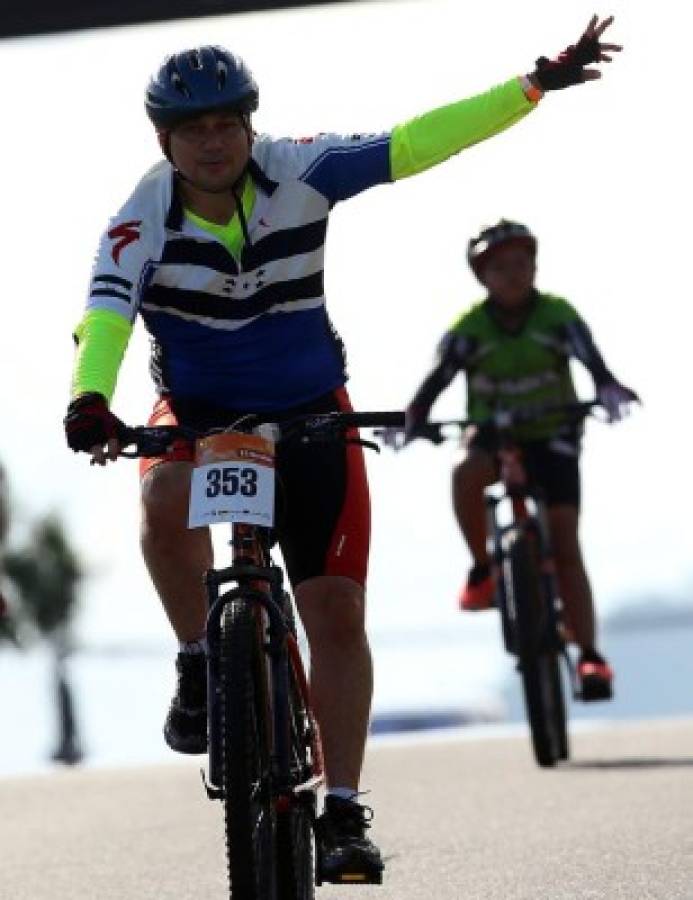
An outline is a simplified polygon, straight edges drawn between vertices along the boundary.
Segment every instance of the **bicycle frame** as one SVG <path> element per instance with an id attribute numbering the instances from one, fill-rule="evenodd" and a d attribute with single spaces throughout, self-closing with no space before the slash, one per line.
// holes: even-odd
<path id="1" fill-rule="evenodd" d="M 487 521 L 487 533 L 491 542 L 492 558 L 497 568 L 501 569 L 505 555 L 504 546 L 508 535 L 518 528 L 531 537 L 537 549 L 543 594 L 547 600 L 546 607 L 547 618 L 544 639 L 562 647 L 562 642 L 559 637 L 559 602 L 545 504 L 539 490 L 529 484 L 520 448 L 512 445 L 504 445 L 497 452 L 500 468 L 500 483 L 504 486 L 500 497 L 490 489 L 485 494 Z M 514 610 L 508 607 L 513 599 L 506 594 L 504 578 L 497 578 L 497 594 L 503 621 L 504 642 L 508 652 L 517 656 L 517 648 L 513 644 L 511 638 L 512 631 L 507 626 L 508 615 L 514 618 Z M 498 519 L 498 506 L 505 500 L 510 500 L 511 518 L 509 524 L 501 525 Z M 527 503 L 530 498 L 534 509 L 530 510 Z"/>
<path id="2" fill-rule="evenodd" d="M 521 447 L 512 435 L 516 426 L 533 422 L 550 413 L 562 413 L 567 423 L 581 421 L 600 403 L 593 401 L 541 405 L 513 410 L 497 409 L 486 421 L 456 420 L 420 423 L 412 436 L 425 438 L 437 445 L 457 433 L 468 436 L 468 429 L 488 428 L 499 464 L 502 493 L 498 496 L 494 487 L 484 491 L 488 548 L 495 570 L 496 594 L 506 651 L 517 658 L 517 669 L 521 675 L 527 715 L 536 759 L 540 766 L 550 766 L 569 757 L 567 721 L 560 667 L 560 656 L 568 664 L 574 698 L 580 697 L 576 675 L 566 648 L 565 633 L 561 627 L 561 608 L 550 541 L 546 508 L 540 489 L 529 482 Z M 406 445 L 407 433 L 393 428 L 394 433 L 382 432 L 385 442 L 396 449 Z M 511 510 L 508 524 L 503 524 L 498 514 L 499 505 L 507 499 Z"/>

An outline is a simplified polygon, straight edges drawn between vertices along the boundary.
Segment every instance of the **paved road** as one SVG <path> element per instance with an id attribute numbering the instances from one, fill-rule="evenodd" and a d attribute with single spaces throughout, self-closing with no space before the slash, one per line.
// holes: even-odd
<path id="1" fill-rule="evenodd" d="M 444 741 L 370 748 L 366 777 L 378 815 L 374 831 L 388 859 L 387 879 L 383 887 L 324 887 L 318 893 L 319 900 L 339 900 L 355 890 L 355 900 L 462 900 L 466 898 L 575 900 L 579 898 L 693 900 L 693 719 L 609 726 L 573 737 L 573 763 L 557 770 L 541 771 L 532 764 L 526 737 Z M 193 764 L 124 771 L 68 771 L 48 776 L 0 781 L 0 899 L 5 900 L 226 900 L 220 806 L 206 801 Z"/>

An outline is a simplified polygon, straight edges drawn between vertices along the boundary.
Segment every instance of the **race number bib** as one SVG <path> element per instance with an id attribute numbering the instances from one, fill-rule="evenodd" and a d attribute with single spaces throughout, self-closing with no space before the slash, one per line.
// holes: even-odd
<path id="1" fill-rule="evenodd" d="M 274 519 L 274 494 L 275 476 L 274 443 L 264 437 L 237 432 L 223 432 L 198 440 L 196 444 L 195 465 L 192 478 L 188 527 L 194 528 L 226 521 L 272 527 Z"/>

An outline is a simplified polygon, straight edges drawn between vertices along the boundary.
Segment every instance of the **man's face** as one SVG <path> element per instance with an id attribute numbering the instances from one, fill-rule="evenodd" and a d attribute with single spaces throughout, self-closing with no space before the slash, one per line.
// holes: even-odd
<path id="1" fill-rule="evenodd" d="M 162 148 L 166 153 L 166 139 L 172 161 L 181 174 L 196 188 L 212 192 L 219 192 L 229 189 L 238 179 L 246 167 L 250 153 L 250 142 L 249 130 L 241 115 L 230 112 L 211 112 L 182 123 L 167 133 L 158 133 Z"/>
<path id="2" fill-rule="evenodd" d="M 522 304 L 533 287 L 536 270 L 535 257 L 529 248 L 521 243 L 509 243 L 496 248 L 480 272 L 482 282 L 492 296 L 504 307 L 513 308 Z"/>

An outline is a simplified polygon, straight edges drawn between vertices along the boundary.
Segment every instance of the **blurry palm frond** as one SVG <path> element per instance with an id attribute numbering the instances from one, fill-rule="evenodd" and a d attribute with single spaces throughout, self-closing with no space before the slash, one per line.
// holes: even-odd
<path id="1" fill-rule="evenodd" d="M 0 594 L 0 645 L 6 642 L 12 643 L 16 646 L 19 646 L 19 640 L 16 619 L 3 595 Z"/>
<path id="2" fill-rule="evenodd" d="M 57 517 L 50 515 L 42 519 L 35 525 L 25 546 L 18 549 L 5 550 L 1 564 L 6 577 L 13 586 L 20 600 L 17 616 L 20 620 L 19 626 L 26 623 L 43 637 L 55 638 L 63 634 L 72 620 L 77 608 L 78 586 L 84 574 L 75 554 L 68 542 L 63 525 Z"/>
<path id="3" fill-rule="evenodd" d="M 4 596 L 0 591 L 0 646 L 4 642 L 11 642 L 18 646 L 17 626 L 15 617 Z M 0 554 L 4 550 L 9 524 L 9 493 L 4 469 L 0 464 Z"/>

